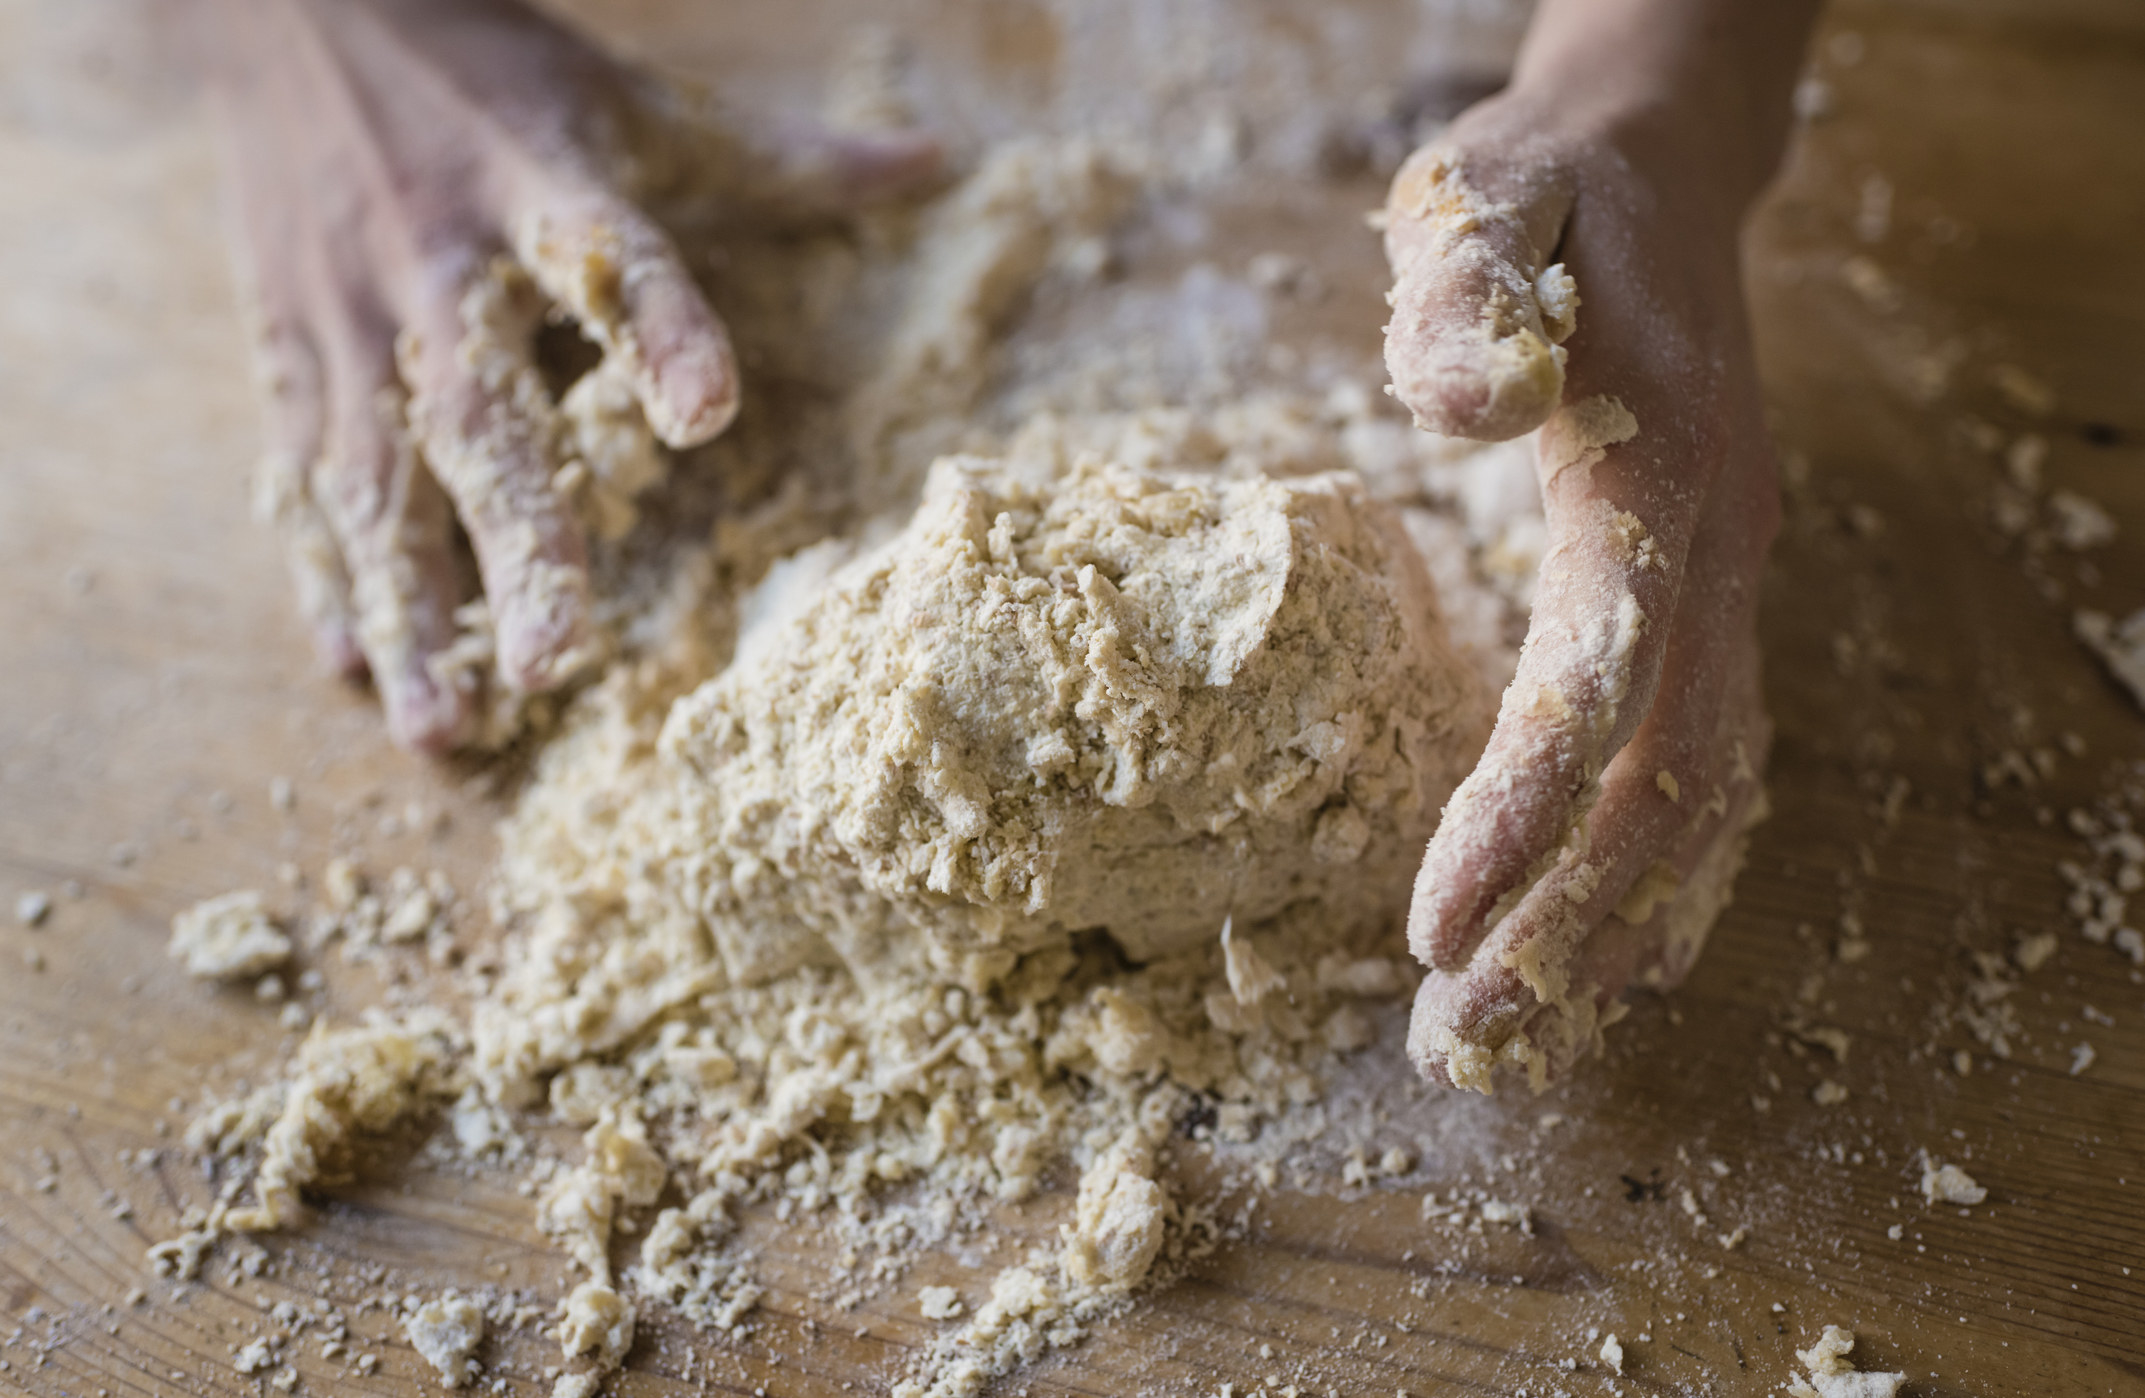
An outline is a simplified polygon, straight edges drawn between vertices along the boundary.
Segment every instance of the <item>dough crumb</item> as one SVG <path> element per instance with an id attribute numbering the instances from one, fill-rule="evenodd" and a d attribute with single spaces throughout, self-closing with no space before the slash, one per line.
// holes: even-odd
<path id="1" fill-rule="evenodd" d="M 2102 663 L 2138 704 L 2145 707 L 2145 608 L 2133 612 L 2118 621 L 2097 610 L 2085 609 L 2076 613 L 2073 619 L 2074 634 Z"/>
<path id="2" fill-rule="evenodd" d="M 609 1284 L 592 1279 L 577 1286 L 563 1305 L 561 1319 L 555 1333 L 564 1355 L 571 1360 L 585 1357 L 591 1367 L 560 1375 L 554 1387 L 554 1398 L 585 1398 L 599 1387 L 604 1376 L 616 1370 L 631 1347 L 636 1321 L 636 1309 Z"/>
<path id="3" fill-rule="evenodd" d="M 919 1309 L 925 1318 L 933 1320 L 946 1320 L 955 1318 L 962 1313 L 963 1305 L 956 1290 L 949 1286 L 925 1286 L 918 1294 Z"/>
<path id="4" fill-rule="evenodd" d="M 291 955 L 292 943 L 265 911 L 263 896 L 256 890 L 240 890 L 198 903 L 174 917 L 168 951 L 194 978 L 223 981 L 249 978 L 282 965 Z"/>
<path id="5" fill-rule="evenodd" d="M 1809 1349 L 1797 1351 L 1797 1358 L 1808 1370 L 1808 1378 L 1794 1380 L 1787 1389 L 1791 1398 L 1894 1398 L 1905 1381 L 1904 1373 L 1857 1372 L 1848 1357 L 1855 1345 L 1855 1336 L 1851 1330 L 1827 1325 L 1820 1338 Z"/>
<path id="6" fill-rule="evenodd" d="M 424 1303 L 405 1319 L 405 1332 L 418 1353 L 439 1372 L 442 1388 L 455 1389 L 468 1383 L 476 1371 L 473 1357 L 485 1334 L 484 1311 L 472 1300 L 453 1292 Z"/>
<path id="7" fill-rule="evenodd" d="M 1599 1357 L 1610 1370 L 1620 1378 L 1623 1374 L 1624 1350 L 1617 1335 L 1611 1331 L 1604 1339 L 1599 1351 Z"/>
<path id="8" fill-rule="evenodd" d="M 1920 1187 L 1926 1201 L 1931 1204 L 1944 1203 L 1971 1206 L 1983 1204 L 1988 1192 L 1977 1183 L 1971 1175 L 1956 1165 L 1945 1164 L 1925 1156 Z"/>
<path id="9" fill-rule="evenodd" d="M 1285 988 L 1286 980 L 1258 954 L 1248 938 L 1236 938 L 1233 933 L 1233 917 L 1224 919 L 1221 935 L 1226 978 L 1232 995 L 1240 1006 L 1256 1006 L 1268 993 Z"/>

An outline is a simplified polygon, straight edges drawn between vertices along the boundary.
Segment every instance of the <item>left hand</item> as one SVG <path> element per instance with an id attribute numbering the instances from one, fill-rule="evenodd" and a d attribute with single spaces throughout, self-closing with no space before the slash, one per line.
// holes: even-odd
<path id="1" fill-rule="evenodd" d="M 203 51 L 229 140 L 270 430 L 263 494 L 289 545 L 298 597 L 327 663 L 345 674 L 370 673 L 397 743 L 443 753 L 468 737 L 476 703 L 472 677 L 446 665 L 463 599 L 454 524 L 469 538 L 488 605 L 497 678 L 516 692 L 555 688 L 594 659 L 586 537 L 576 498 L 601 498 L 535 363 L 534 333 L 551 308 L 569 315 L 605 357 L 583 398 L 605 428 L 634 439 L 631 473 L 642 483 L 661 466 L 648 434 L 673 448 L 707 442 L 732 421 L 742 389 L 729 338 L 670 238 L 636 201 L 636 177 L 667 157 L 740 199 L 848 206 L 910 188 L 937 173 L 937 146 L 919 135 L 790 137 L 768 152 L 751 152 L 683 122 L 663 121 L 650 84 L 521 0 L 203 0 Z"/>

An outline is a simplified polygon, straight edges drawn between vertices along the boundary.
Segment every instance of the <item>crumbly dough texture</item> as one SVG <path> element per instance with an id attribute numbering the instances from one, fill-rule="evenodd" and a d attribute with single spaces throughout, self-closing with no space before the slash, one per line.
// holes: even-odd
<path id="1" fill-rule="evenodd" d="M 1479 682 L 1445 645 L 1426 575 L 1395 518 L 1345 475 L 1227 481 L 1192 473 L 1143 472 L 1089 458 L 1066 467 L 1040 449 L 1024 459 L 947 458 L 934 467 L 916 516 L 893 540 L 834 572 L 790 619 L 746 634 L 733 667 L 676 705 L 663 732 L 664 751 L 689 770 L 673 847 L 689 850 L 690 894 L 734 979 L 750 981 L 793 960 L 835 959 L 870 983 L 930 964 L 958 984 L 987 987 L 1025 953 L 1100 927 L 1136 962 L 1215 938 L 1225 914 L 1253 923 L 1312 906 L 1327 935 L 1343 940 L 1393 916 L 1445 799 L 1480 745 L 1487 710 Z"/>
<path id="2" fill-rule="evenodd" d="M 1856 1338 L 1853 1331 L 1828 1324 L 1820 1337 L 1810 1348 L 1797 1351 L 1797 1358 L 1807 1369 L 1809 1377 L 1792 1381 L 1787 1390 L 1791 1398 L 1894 1398 L 1907 1376 L 1898 1372 L 1858 1372 L 1848 1357 L 1854 1347 Z"/>
<path id="3" fill-rule="evenodd" d="M 482 1307 L 467 1297 L 450 1293 L 424 1303 L 405 1318 L 405 1332 L 418 1353 L 439 1372 L 442 1387 L 451 1390 L 464 1386 L 475 1376 L 474 1356 L 485 1334 L 485 1317 Z"/>

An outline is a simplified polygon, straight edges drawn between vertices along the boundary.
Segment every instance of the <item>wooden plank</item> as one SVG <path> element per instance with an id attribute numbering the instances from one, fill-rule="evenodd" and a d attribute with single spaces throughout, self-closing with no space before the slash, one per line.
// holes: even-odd
<path id="1" fill-rule="evenodd" d="M 1265 1196 L 1238 1238 L 1086 1344 L 1007 1386 L 1040 1393 L 1235 1392 L 1608 1393 L 1593 1331 L 1624 1337 L 1632 1392 L 1772 1392 L 1820 1325 L 1853 1324 L 1867 1362 L 1908 1370 L 1916 1395 L 2145 1393 L 2145 988 L 2125 961 L 2066 928 L 2055 861 L 2078 855 L 2062 813 L 2101 794 L 2111 766 L 2145 756 L 2145 722 L 2069 639 L 2070 608 L 2145 604 L 2145 422 L 2138 410 L 2145 283 L 2126 241 L 2145 215 L 2145 14 L 2120 3 L 1843 5 L 1831 24 L 1860 36 L 1861 61 L 1829 69 L 1835 100 L 1753 234 L 1751 280 L 1778 436 L 1800 469 L 1765 606 L 1776 808 L 1704 964 L 1674 1002 L 1642 1001 L 1602 1062 L 1541 1099 L 1451 1100 L 1393 1072 L 1397 1024 L 1338 1089 L 1386 1109 L 1372 1144 L 1408 1144 L 1425 1162 L 1406 1188 Z M 415 1167 L 399 1142 L 253 1277 L 220 1264 L 184 1296 L 145 1278 L 140 1257 L 205 1190 L 168 1135 L 193 1107 L 289 1049 L 272 1008 L 183 984 L 160 951 L 173 909 L 361 843 L 374 861 L 441 864 L 474 890 L 498 807 L 473 771 L 426 768 L 387 749 L 363 698 L 311 674 L 272 542 L 243 517 L 254 422 L 198 125 L 135 109 L 84 78 L 91 105 L 18 111 L 0 129 L 0 264 L 14 269 L 0 323 L 0 892 L 83 883 L 38 932 L 0 927 L 0 1125 L 0 1387 L 37 1394 L 258 1392 L 228 1361 L 261 1301 L 490 1282 L 556 1296 L 564 1276 L 506 1180 Z M 732 1346 L 653 1320 L 621 1393 L 872 1391 L 928 1338 L 912 1287 L 975 1277 L 960 1257 L 928 1258 L 902 1288 L 842 1313 L 821 1302 L 823 1239 L 756 1219 L 772 1292 L 755 1339 Z M 2116 549 L 2029 568 L 1987 521 L 1995 465 L 1961 439 L 1965 416 L 2049 437 L 2049 480 L 2103 501 L 2127 531 Z M 1318 312 L 1321 332 L 1375 334 L 1375 253 L 1356 222 L 1374 188 L 1347 184 L 1276 201 L 1242 237 L 1329 255 L 1336 292 Z M 2014 997 L 2027 1046 L 1960 1078 L 1946 1060 L 1972 1041 L 1936 1013 L 1962 1000 L 1975 953 L 2046 927 L 2062 948 Z M 433 1381 L 385 1316 L 357 1325 L 381 1369 L 368 1379 L 297 1346 L 306 1392 L 416 1395 Z M 1451 1236 L 1421 1222 L 1419 1194 L 1470 1180 L 1535 1206 L 1536 1232 Z M 639 4 L 613 14 L 620 34 L 718 62 L 720 37 L 692 6 Z M 1966 1160 L 1992 1198 L 1968 1217 L 1919 1202 L 1917 1150 Z M 1844 1066 L 1781 1035 L 1778 1011 L 1815 975 L 1817 1013 L 1854 1036 Z M 1985 786 L 1982 764 L 2071 732 L 2086 745 L 2029 788 Z M 777 24 L 764 5 L 737 17 L 769 62 L 831 38 L 818 6 Z M 2018 363 L 2056 386 L 2057 413 L 2029 425 L 1989 385 L 1996 363 Z M 1954 335 L 1968 353 L 1938 403 L 1907 397 L 1902 364 Z M 1840 259 L 1859 251 L 1897 279 L 1903 309 L 1879 315 L 1840 282 Z M 487 1350 L 490 1371 L 537 1393 L 550 1346 L 520 1333 Z M 1894 187 L 1893 231 L 1864 247 L 1851 223 L 1872 172 Z M 1059 1194 L 1007 1213 L 994 1256 L 1050 1235 Z M 345 1016 L 382 992 L 376 978 L 329 961 L 331 1006 Z M 1829 953 L 1843 911 L 1869 929 L 1869 959 L 1841 967 Z M 972 11 L 919 6 L 952 51 L 975 42 Z M 412 801 L 451 817 L 444 835 L 380 833 Z M 1807 1098 L 1821 1076 L 1852 1093 L 1831 1110 Z M 296 781 L 293 811 L 268 802 L 276 775 Z M 1895 777 L 1909 784 L 1895 824 L 1880 812 Z M 2081 1039 L 2100 1055 L 2082 1077 L 2067 1072 Z M 1702 1230 L 1677 1202 L 1686 1187 L 1709 1217 Z M 119 1153 L 165 1148 L 147 1169 Z"/>

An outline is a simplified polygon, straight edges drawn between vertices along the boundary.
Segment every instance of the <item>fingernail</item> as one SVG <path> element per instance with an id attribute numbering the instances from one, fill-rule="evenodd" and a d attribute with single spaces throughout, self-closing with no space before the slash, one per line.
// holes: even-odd
<path id="1" fill-rule="evenodd" d="M 671 422 L 656 424 L 660 438 L 673 447 L 697 445 L 717 436 L 733 422 L 739 407 L 738 378 L 729 355 L 710 350 L 686 350 L 674 355 L 663 367 L 660 377 L 660 395 Z"/>

